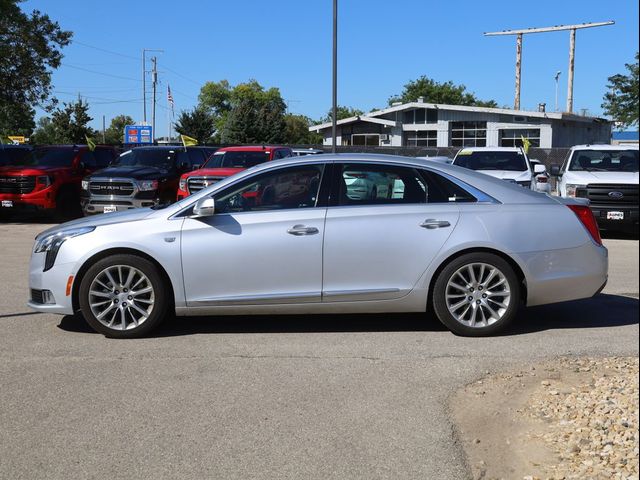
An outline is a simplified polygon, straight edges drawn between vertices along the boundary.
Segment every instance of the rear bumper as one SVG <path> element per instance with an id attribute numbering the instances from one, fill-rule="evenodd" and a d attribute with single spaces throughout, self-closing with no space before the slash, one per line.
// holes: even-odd
<path id="1" fill-rule="evenodd" d="M 590 242 L 577 248 L 537 252 L 519 254 L 520 259 L 524 262 L 524 267 L 527 286 L 527 306 L 533 306 L 589 298 L 600 292 L 608 280 L 608 250 L 604 247 Z"/>

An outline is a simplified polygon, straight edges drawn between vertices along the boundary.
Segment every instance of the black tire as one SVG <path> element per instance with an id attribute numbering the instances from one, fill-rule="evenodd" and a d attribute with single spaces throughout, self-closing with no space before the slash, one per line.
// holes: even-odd
<path id="1" fill-rule="evenodd" d="M 171 291 L 167 286 L 157 267 L 149 260 L 135 255 L 127 254 L 116 254 L 98 261 L 88 269 L 81 281 L 79 292 L 79 303 L 81 312 L 84 318 L 91 327 L 98 332 L 110 338 L 124 339 L 129 338 L 138 338 L 144 336 L 157 327 L 166 318 L 168 308 L 172 304 L 169 297 Z M 122 323 L 114 323 L 113 327 L 104 324 L 97 318 L 91 308 L 89 291 L 93 282 L 105 269 L 116 266 L 123 266 L 138 270 L 146 277 L 152 288 L 153 304 L 147 318 L 138 325 L 130 328 L 122 329 Z M 114 288 L 122 288 L 122 280 L 113 275 L 114 280 L 121 285 Z M 125 318 L 131 320 L 133 314 L 126 311 Z M 122 308 L 122 303 L 118 306 L 114 306 L 119 313 Z M 124 295 L 124 291 L 114 290 Z"/>
<path id="2" fill-rule="evenodd" d="M 494 254 L 483 252 L 476 252 L 463 255 L 454 259 L 442 269 L 435 282 L 432 294 L 431 304 L 438 319 L 449 329 L 454 333 L 461 336 L 477 337 L 494 335 L 504 330 L 509 323 L 515 318 L 521 305 L 521 288 L 519 279 L 510 264 L 502 258 Z M 478 317 L 484 320 L 485 325 L 470 326 L 464 323 L 466 317 L 461 314 L 466 306 L 464 303 L 457 312 L 463 320 L 458 320 L 450 311 L 447 305 L 447 287 L 449 282 L 455 274 L 463 268 L 468 272 L 469 265 L 485 264 L 498 270 L 506 280 L 506 287 L 496 287 L 496 290 L 503 288 L 508 289 L 510 296 L 507 307 L 498 319 L 492 321 L 485 319 L 490 310 L 484 306 L 481 289 L 485 288 L 480 282 L 474 291 L 469 290 L 461 296 L 460 301 L 469 299 L 469 303 L 478 305 Z M 489 306 L 496 309 L 495 300 L 488 300 L 492 302 Z M 497 301 L 503 301 L 504 297 L 496 296 Z M 462 292 L 458 289 L 454 289 L 449 292 Z M 470 305 L 473 311 L 477 305 Z M 479 296 L 479 299 L 475 299 L 474 295 Z M 479 270 L 475 270 L 475 272 L 479 275 Z M 463 280 L 457 276 L 456 280 Z M 464 283 L 461 281 L 456 281 L 456 283 Z"/>

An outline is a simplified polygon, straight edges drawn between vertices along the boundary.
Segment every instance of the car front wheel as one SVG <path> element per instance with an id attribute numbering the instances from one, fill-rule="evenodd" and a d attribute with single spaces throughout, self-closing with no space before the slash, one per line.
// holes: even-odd
<path id="1" fill-rule="evenodd" d="M 440 273 L 436 280 L 433 291 L 432 303 L 438 319 L 454 333 L 465 336 L 483 336 L 495 334 L 504 329 L 515 317 L 520 307 L 520 287 L 517 275 L 507 261 L 496 255 L 483 252 L 464 254 L 450 262 Z"/>
<path id="2" fill-rule="evenodd" d="M 91 266 L 82 279 L 79 291 L 79 302 L 81 311 L 85 319 L 93 329 L 111 338 L 135 338 L 145 335 L 158 325 L 164 319 L 169 303 L 167 296 L 169 292 L 156 266 L 148 260 L 134 255 L 118 254 L 102 259 Z"/>

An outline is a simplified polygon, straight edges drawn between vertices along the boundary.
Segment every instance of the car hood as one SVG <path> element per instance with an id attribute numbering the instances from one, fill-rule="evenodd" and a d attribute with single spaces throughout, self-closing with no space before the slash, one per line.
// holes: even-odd
<path id="1" fill-rule="evenodd" d="M 523 181 L 527 181 L 531 179 L 531 172 L 527 171 L 521 171 L 499 170 L 475 170 L 480 173 L 481 173 L 497 178 L 505 180 Z"/>
<path id="2" fill-rule="evenodd" d="M 138 208 L 124 211 L 102 214 L 86 217 L 67 222 L 48 229 L 38 234 L 36 238 L 37 239 L 47 234 L 78 227 L 93 226 L 98 227 L 112 224 L 132 222 L 143 220 L 155 212 L 150 208 Z"/>
<path id="3" fill-rule="evenodd" d="M 187 177 L 196 176 L 209 176 L 228 177 L 233 175 L 244 170 L 243 168 L 231 168 L 204 168 L 192 171 L 187 174 Z"/>
<path id="4" fill-rule="evenodd" d="M 639 172 L 607 172 L 567 171 L 564 179 L 566 183 L 587 184 L 639 184 Z"/>
<path id="5" fill-rule="evenodd" d="M 0 176 L 26 176 L 49 175 L 62 171 L 70 169 L 72 167 L 57 167 L 35 166 L 0 166 Z"/>
<path id="6" fill-rule="evenodd" d="M 169 174 L 168 170 L 160 168 L 147 166 L 112 166 L 93 173 L 90 177 L 123 178 L 129 178 L 137 180 L 158 180 L 165 177 Z"/>

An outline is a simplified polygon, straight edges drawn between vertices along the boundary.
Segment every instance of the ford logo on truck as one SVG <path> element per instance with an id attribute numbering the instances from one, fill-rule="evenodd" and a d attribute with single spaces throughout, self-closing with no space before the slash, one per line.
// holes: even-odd
<path id="1" fill-rule="evenodd" d="M 612 191 L 608 193 L 608 196 L 613 199 L 621 199 L 625 196 L 624 195 L 622 192 L 618 191 Z"/>

